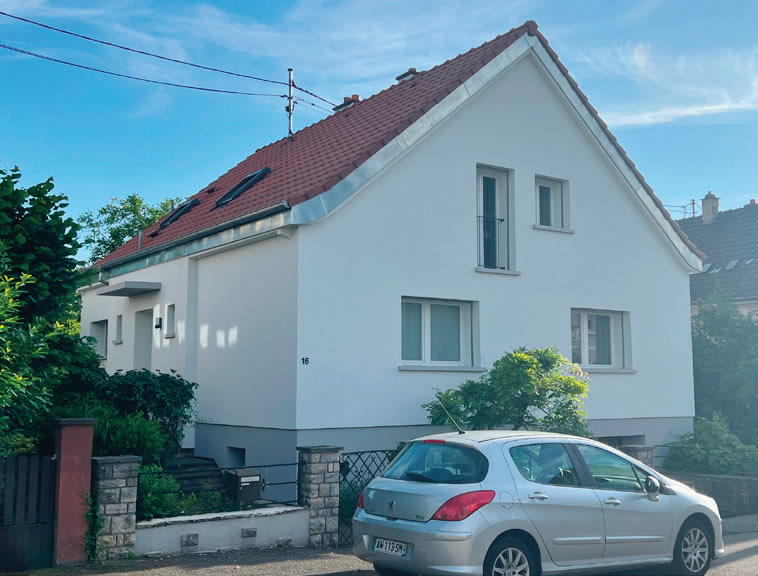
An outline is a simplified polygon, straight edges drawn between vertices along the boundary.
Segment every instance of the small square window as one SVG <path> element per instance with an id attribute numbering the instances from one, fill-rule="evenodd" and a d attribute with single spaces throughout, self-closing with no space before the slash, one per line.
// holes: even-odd
<path id="1" fill-rule="evenodd" d="M 466 302 L 403 298 L 401 308 L 402 312 L 401 357 L 404 364 L 472 366 L 472 302 Z"/>
<path id="2" fill-rule="evenodd" d="M 536 196 L 537 222 L 538 227 L 561 229 L 569 229 L 569 205 L 568 182 L 560 180 L 541 177 L 537 177 L 535 180 Z"/>
<path id="3" fill-rule="evenodd" d="M 573 309 L 571 313 L 571 344 L 572 362 L 579 364 L 586 368 L 631 369 L 631 345 L 629 313 L 615 311 L 579 310 Z"/>

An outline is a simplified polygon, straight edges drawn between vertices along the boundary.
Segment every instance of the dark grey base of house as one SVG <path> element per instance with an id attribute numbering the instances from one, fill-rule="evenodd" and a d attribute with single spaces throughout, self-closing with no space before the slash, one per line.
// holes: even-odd
<path id="1" fill-rule="evenodd" d="M 424 425 L 296 430 L 222 425 L 218 424 L 198 423 L 195 430 L 195 455 L 214 458 L 220 467 L 260 466 L 270 464 L 293 463 L 297 461 L 297 446 L 331 445 L 340 446 L 347 452 L 394 449 L 401 442 L 428 434 L 449 431 L 446 427 Z M 614 445 L 642 444 L 650 446 L 659 446 L 673 440 L 678 436 L 692 430 L 692 417 L 666 417 L 660 418 L 615 419 L 590 420 L 589 425 L 594 436 Z"/>

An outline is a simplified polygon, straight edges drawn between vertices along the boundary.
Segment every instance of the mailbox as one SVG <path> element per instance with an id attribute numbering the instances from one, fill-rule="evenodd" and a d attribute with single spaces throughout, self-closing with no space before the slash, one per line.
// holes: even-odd
<path id="1" fill-rule="evenodd" d="M 259 473 L 254 470 L 246 469 L 233 469 L 225 471 L 225 484 L 227 489 L 227 493 L 231 495 L 234 500 L 239 503 L 256 501 L 260 499 L 262 479 Z"/>

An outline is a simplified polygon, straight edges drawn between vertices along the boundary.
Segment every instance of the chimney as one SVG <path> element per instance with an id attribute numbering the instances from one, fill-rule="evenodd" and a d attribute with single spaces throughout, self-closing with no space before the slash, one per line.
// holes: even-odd
<path id="1" fill-rule="evenodd" d="M 702 200 L 702 220 L 705 225 L 711 222 L 719 212 L 719 198 L 712 193 L 712 191 L 709 191 Z"/>
<path id="2" fill-rule="evenodd" d="M 750 200 L 749 204 L 744 207 L 752 206 L 756 206 L 756 199 L 754 198 Z"/>
<path id="3" fill-rule="evenodd" d="M 396 77 L 396 80 L 400 83 L 404 81 L 412 78 L 418 74 L 417 69 L 415 68 L 409 68 L 408 71 L 407 71 Z"/>
<path id="4" fill-rule="evenodd" d="M 343 103 L 336 106 L 332 109 L 336 112 L 348 108 L 358 102 L 360 102 L 360 96 L 356 94 L 352 94 L 354 95 L 348 97 L 344 97 Z"/>

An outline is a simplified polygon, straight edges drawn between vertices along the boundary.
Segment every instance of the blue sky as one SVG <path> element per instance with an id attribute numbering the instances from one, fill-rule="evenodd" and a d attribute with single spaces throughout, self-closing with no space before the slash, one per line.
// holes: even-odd
<path id="1" fill-rule="evenodd" d="M 50 0 L 0 0 L 1 10 L 88 35 L 185 60 L 284 81 L 290 66 L 295 69 L 295 82 L 334 102 L 354 92 L 366 97 L 390 85 L 408 67 L 427 69 L 532 18 L 666 205 L 682 205 L 712 189 L 722 200 L 722 209 L 739 207 L 758 195 L 754 170 L 758 154 L 758 42 L 754 32 L 758 3 L 642 0 L 635 2 L 518 0 L 413 2 L 406 0 L 207 2 L 180 1 L 102 0 L 95 2 L 58 2 Z M 138 192 L 152 201 L 193 194 L 261 146 L 287 135 L 283 99 L 201 93 L 108 77 L 0 50 L 0 167 L 21 166 L 26 185 L 54 176 L 58 190 L 68 195 L 72 216 L 103 205 L 112 197 Z M 87 65 L 145 77 L 233 90 L 281 93 L 280 87 L 193 69 L 127 53 L 0 17 L 0 43 Z M 301 104 L 296 110 L 295 128 L 301 128 L 323 117 L 323 113 Z M 675 218 L 684 215 L 673 207 Z"/>

